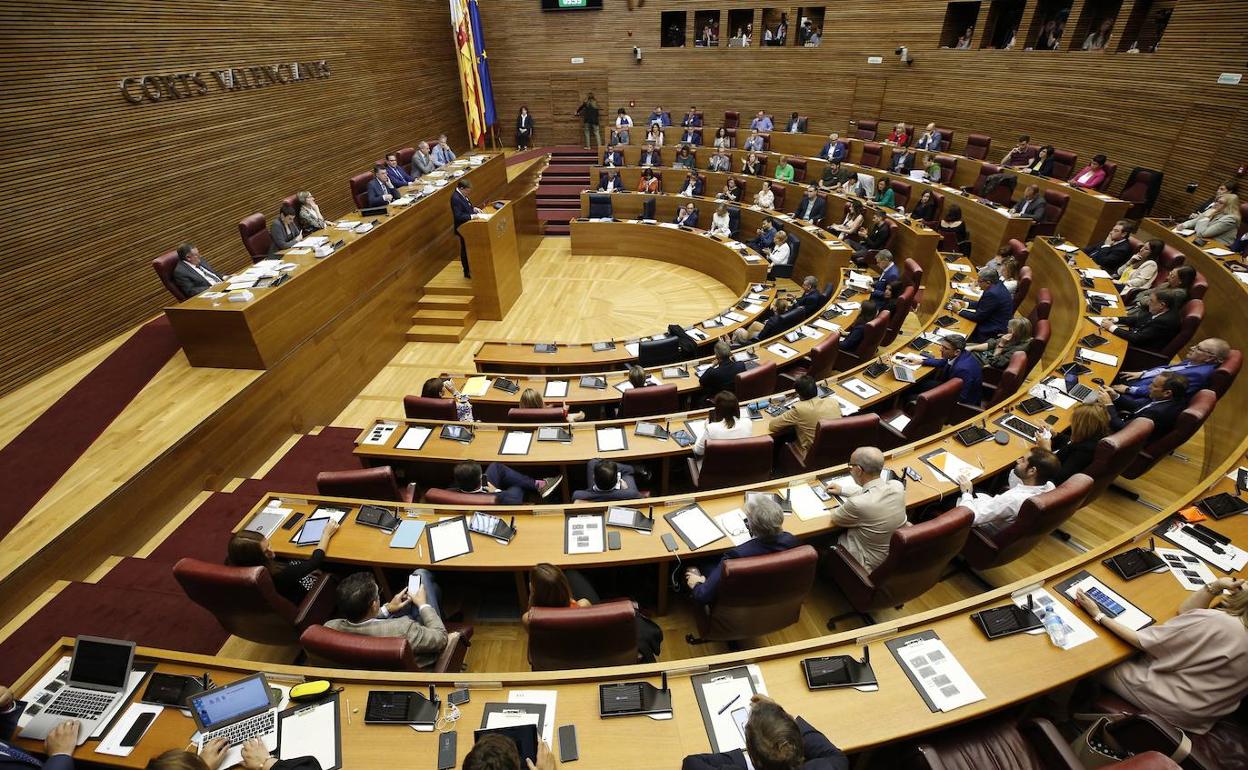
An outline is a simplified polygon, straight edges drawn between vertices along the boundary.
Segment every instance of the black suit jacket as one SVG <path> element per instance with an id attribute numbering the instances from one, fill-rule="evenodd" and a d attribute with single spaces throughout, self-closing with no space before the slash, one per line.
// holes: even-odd
<path id="1" fill-rule="evenodd" d="M 1103 245 L 1087 250 L 1088 256 L 1102 268 L 1110 273 L 1114 272 L 1129 260 L 1133 253 L 1129 239 L 1124 239 L 1116 243 L 1108 245 Z"/>
<path id="2" fill-rule="evenodd" d="M 389 194 L 392 201 L 400 196 L 396 189 L 388 185 L 384 185 L 374 177 L 369 183 L 367 189 L 367 206 L 370 208 L 384 206 L 388 204 L 383 195 Z"/>
<path id="3" fill-rule="evenodd" d="M 729 359 L 727 363 L 714 365 L 703 373 L 699 380 L 703 394 L 708 400 L 721 391 L 734 392 L 735 380 L 736 375 L 746 370 L 744 363 Z"/>
<path id="4" fill-rule="evenodd" d="M 188 297 L 196 295 L 208 289 L 212 285 L 193 268 L 183 260 L 179 260 L 176 264 L 172 274 L 172 279 L 175 285 Z M 200 266 L 217 275 L 221 276 L 207 261 L 201 258 Z"/>
<path id="5" fill-rule="evenodd" d="M 474 207 L 464 194 L 457 189 L 452 193 L 451 200 L 451 204 L 453 216 L 454 228 L 457 231 L 462 224 L 471 220 L 474 212 Z"/>
<path id="6" fill-rule="evenodd" d="M 1038 196 L 1034 199 L 1028 202 L 1025 198 L 1021 198 L 1014 205 L 1011 210 L 1015 213 L 1038 221 L 1041 220 L 1044 214 L 1046 205 L 1042 196 Z"/>
<path id="7" fill-rule="evenodd" d="M 1154 317 L 1147 316 L 1131 325 L 1125 323 L 1115 327 L 1113 334 L 1127 340 L 1130 346 L 1152 351 L 1160 351 L 1178 332 L 1180 325 L 1179 311 L 1171 310 Z"/>
<path id="8" fill-rule="evenodd" d="M 1150 401 L 1130 415 L 1125 416 L 1120 414 L 1116 406 L 1112 405 L 1108 407 L 1110 418 L 1110 426 L 1112 431 L 1120 431 L 1133 417 L 1142 417 L 1150 419 L 1153 423 L 1153 429 L 1150 435 L 1150 441 L 1168 433 L 1172 430 L 1179 414 L 1186 408 L 1186 402 L 1173 399 L 1162 401 Z"/>
<path id="9" fill-rule="evenodd" d="M 813 200 L 803 197 L 796 210 L 794 216 L 800 219 L 812 221 L 819 221 L 823 219 L 826 208 L 826 202 L 821 198 L 817 196 Z"/>
<path id="10" fill-rule="evenodd" d="M 698 227 L 699 217 L 699 212 L 697 208 L 693 208 L 689 213 L 687 217 L 683 220 L 677 219 L 675 222 L 676 224 L 694 228 Z"/>
<path id="11" fill-rule="evenodd" d="M 813 290 L 804 293 L 797 301 L 796 305 L 805 308 L 808 314 L 814 312 L 825 304 L 828 298 L 817 290 Z"/>

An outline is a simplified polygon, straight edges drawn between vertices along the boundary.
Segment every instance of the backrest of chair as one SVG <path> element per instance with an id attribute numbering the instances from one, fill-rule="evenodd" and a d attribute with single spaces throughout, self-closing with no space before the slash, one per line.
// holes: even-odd
<path id="1" fill-rule="evenodd" d="M 889 232 L 888 236 L 882 248 L 892 248 L 899 229 L 897 222 L 890 218 L 887 218 L 883 220 Z"/>
<path id="2" fill-rule="evenodd" d="M 374 637 L 335 630 L 321 625 L 310 625 L 298 640 L 308 655 L 312 665 L 328 665 L 334 667 L 383 671 L 417 671 L 418 667 L 409 643 L 405 637 Z"/>
<path id="3" fill-rule="evenodd" d="M 248 253 L 254 260 L 258 257 L 267 256 L 272 244 L 272 240 L 267 228 L 265 217 L 262 213 L 254 213 L 241 220 L 238 225 L 240 236 Z"/>
<path id="4" fill-rule="evenodd" d="M 783 183 L 773 181 L 768 183 L 774 195 L 774 209 L 779 210 L 783 209 L 786 195 L 786 187 Z"/>
<path id="5" fill-rule="evenodd" d="M 1204 274 L 1198 271 L 1193 281 L 1193 283 L 1189 291 L 1189 299 L 1203 299 L 1208 289 L 1208 280 Z"/>
<path id="6" fill-rule="evenodd" d="M 908 208 L 909 201 L 911 193 L 911 185 L 907 182 L 893 179 L 888 183 L 894 193 L 895 203 L 898 208 Z"/>
<path id="7" fill-rule="evenodd" d="M 1029 497 L 1022 504 L 1015 520 L 989 538 L 995 547 L 995 555 L 989 564 L 975 564 L 977 568 L 1005 564 L 1030 551 L 1040 539 L 1048 536 L 1076 512 L 1093 487 L 1093 479 L 1085 474 L 1080 473 L 1074 475 L 1053 490 Z"/>
<path id="8" fill-rule="evenodd" d="M 1026 353 L 1027 360 L 1024 373 L 1024 377 L 1028 376 L 1034 368 L 1042 359 L 1048 343 L 1051 337 L 1051 323 L 1046 317 L 1036 321 L 1033 325 L 1033 334 L 1032 339 L 1027 348 Z"/>
<path id="9" fill-rule="evenodd" d="M 1162 252 L 1158 261 L 1158 273 L 1159 277 L 1168 276 L 1169 272 L 1181 266 L 1185 263 L 1185 255 L 1177 249 L 1169 245 L 1164 245 Z"/>
<path id="10" fill-rule="evenodd" d="M 349 184 L 352 199 L 357 209 L 362 209 L 367 207 L 367 187 L 374 175 L 370 172 L 364 172 L 350 177 Z"/>
<path id="11" fill-rule="evenodd" d="M 1027 266 L 1023 266 L 1019 271 L 1019 275 L 1013 297 L 1013 305 L 1016 310 L 1026 298 L 1031 287 L 1033 277 L 1031 268 Z"/>
<path id="12" fill-rule="evenodd" d="M 1185 348 L 1194 335 L 1203 319 L 1206 310 L 1202 299 L 1189 299 L 1181 311 L 1179 331 L 1165 346 L 1160 352 L 1165 358 L 1169 359 Z"/>
<path id="13" fill-rule="evenodd" d="M 944 210 L 945 196 L 941 192 L 934 190 L 930 190 L 935 206 L 931 217 L 924 221 L 934 228 L 934 223 L 938 223 Z M 949 182 L 944 181 L 945 168 L 941 168 L 942 183 L 949 184 Z M 952 179 L 952 170 L 951 173 L 950 179 Z"/>
<path id="14" fill-rule="evenodd" d="M 448 398 L 432 398 L 408 395 L 403 400 L 406 417 L 410 419 L 437 420 L 445 420 L 454 421 L 458 419 L 455 400 Z"/>
<path id="15" fill-rule="evenodd" d="M 293 209 L 297 210 L 299 206 L 298 201 L 298 192 L 284 197 L 280 202 L 280 206 L 288 206 Z"/>
<path id="16" fill-rule="evenodd" d="M 1006 242 L 1011 256 L 1016 262 L 1020 268 L 1026 265 L 1029 255 L 1029 250 L 1025 243 L 1017 239 L 1011 239 Z"/>
<path id="17" fill-rule="evenodd" d="M 938 583 L 944 571 L 965 545 L 973 520 L 973 513 L 965 507 L 956 507 L 927 521 L 897 528 L 892 534 L 887 556 L 868 576 L 875 592 L 870 603 L 872 608 L 897 606 L 924 593 Z"/>
<path id="18" fill-rule="evenodd" d="M 636 628 L 636 613 L 630 600 L 620 599 L 586 607 L 531 607 L 528 618 L 528 659 L 533 670 L 548 670 L 628 665 L 637 663 L 638 655 Z"/>
<path id="19" fill-rule="evenodd" d="M 878 413 L 865 412 L 837 419 L 820 420 L 817 424 L 814 439 L 804 458 L 804 464 L 807 469 L 814 469 L 831 467 L 848 462 L 850 456 L 856 448 L 864 446 L 880 446 L 880 421 Z"/>
<path id="20" fill-rule="evenodd" d="M 613 200 L 611 195 L 594 193 L 588 196 L 589 207 L 587 215 L 591 218 L 609 218 L 613 216 Z"/>
<path id="21" fill-rule="evenodd" d="M 163 285 L 173 296 L 177 302 L 185 301 L 188 297 L 177 286 L 171 278 L 179 260 L 176 250 L 160 254 L 152 260 L 152 267 Z"/>
<path id="22" fill-rule="evenodd" d="M 904 259 L 902 266 L 902 281 L 913 286 L 917 289 L 922 283 L 924 272 L 922 267 L 914 260 L 908 257 Z"/>
<path id="23" fill-rule="evenodd" d="M 642 205 L 642 218 L 644 219 L 653 220 L 655 217 L 656 201 L 655 197 L 648 197 L 643 200 Z"/>
<path id="24" fill-rule="evenodd" d="M 882 157 L 882 144 L 872 141 L 868 141 L 863 144 L 861 157 L 859 162 L 861 166 L 876 168 L 880 168 Z"/>
<path id="25" fill-rule="evenodd" d="M 1075 170 L 1077 163 L 1077 154 L 1067 150 L 1055 149 L 1053 153 L 1052 178 L 1064 181 L 1068 180 Z"/>
<path id="26" fill-rule="evenodd" d="M 1171 431 L 1159 437 L 1152 436 L 1143 451 L 1154 458 L 1159 458 L 1169 453 L 1190 439 L 1204 423 L 1216 405 L 1217 397 L 1213 390 L 1203 389 L 1193 395 L 1187 406 L 1178 416 Z"/>
<path id="27" fill-rule="evenodd" d="M 1047 320 L 1051 311 L 1053 299 L 1051 290 L 1046 287 L 1039 287 L 1037 294 L 1036 302 L 1028 316 L 1033 326 L 1033 334 L 1039 320 Z"/>
<path id="28" fill-rule="evenodd" d="M 987 157 L 991 142 L 991 137 L 983 134 L 972 133 L 968 134 L 965 155 L 970 158 L 978 160 L 983 160 Z"/>
<path id="29" fill-rule="evenodd" d="M 947 152 L 952 144 L 954 133 L 952 129 L 939 128 L 935 129 L 940 138 L 938 149 L 943 152 Z"/>
<path id="30" fill-rule="evenodd" d="M 1096 190 L 1102 192 L 1106 192 L 1110 187 L 1116 175 L 1118 164 L 1111 161 L 1107 161 L 1103 164 L 1102 168 L 1105 173 L 1104 177 L 1100 183 L 1096 186 Z"/>
<path id="31" fill-rule="evenodd" d="M 680 344 L 680 338 L 669 335 L 656 340 L 644 340 L 639 343 L 638 350 L 638 364 L 643 367 L 657 366 L 676 362 L 681 359 Z"/>
<path id="32" fill-rule="evenodd" d="M 738 374 L 735 376 L 734 391 L 740 402 L 751 401 L 774 394 L 777 390 L 778 369 L 775 362 L 769 362 Z"/>
<path id="33" fill-rule="evenodd" d="M 769 479 L 771 475 L 774 443 L 771 435 L 735 439 L 708 439 L 699 477 L 698 486 L 703 489 L 754 483 Z"/>
<path id="34" fill-rule="evenodd" d="M 881 312 L 867 324 L 860 342 L 856 350 L 852 351 L 860 360 L 873 357 L 876 353 L 882 340 L 891 316 L 891 312 L 886 310 Z"/>
<path id="35" fill-rule="evenodd" d="M 807 374 L 817 381 L 822 380 L 834 373 L 839 350 L 840 332 L 828 332 L 824 339 L 816 343 L 811 349 L 809 366 Z"/>
<path id="36" fill-rule="evenodd" d="M 725 111 L 723 124 L 726 129 L 736 129 L 739 125 L 740 116 L 738 111 Z"/>
<path id="37" fill-rule="evenodd" d="M 914 404 L 910 421 L 902 432 L 906 440 L 917 440 L 937 431 L 945 424 L 957 402 L 963 383 L 962 378 L 954 377 L 920 394 Z"/>
<path id="38" fill-rule="evenodd" d="M 882 345 L 890 345 L 897 337 L 907 317 L 916 304 L 917 288 L 913 285 L 909 285 L 903 291 L 891 312 L 891 318 L 881 342 Z"/>
<path id="39" fill-rule="evenodd" d="M 1226 358 L 1211 375 L 1209 382 L 1209 387 L 1215 394 L 1219 398 L 1223 397 L 1236 378 L 1242 366 L 1243 355 L 1239 349 L 1231 349 Z"/>
<path id="40" fill-rule="evenodd" d="M 1093 483 L 1082 505 L 1087 505 L 1100 496 L 1132 462 L 1143 448 L 1153 429 L 1153 422 L 1146 418 L 1136 418 L 1127 423 L 1122 429 L 1103 438 L 1098 442 L 1092 462 L 1081 472 L 1092 479 Z"/>
<path id="41" fill-rule="evenodd" d="M 469 493 L 440 488 L 429 488 L 424 495 L 425 503 L 439 505 L 469 505 L 476 506 L 497 504 L 495 495 L 488 493 Z"/>
<path id="42" fill-rule="evenodd" d="M 879 120 L 860 120 L 856 122 L 854 137 L 860 139 L 869 141 L 876 140 Z"/>
<path id="43" fill-rule="evenodd" d="M 811 312 L 805 307 L 800 305 L 796 305 L 779 316 L 781 330 L 789 330 L 799 325 Z"/>
<path id="44" fill-rule="evenodd" d="M 995 388 L 985 405 L 985 409 L 990 408 L 1016 393 L 1026 377 L 1027 369 L 1027 352 L 1020 350 L 1012 353 L 1006 367 L 1002 370 Z"/>
<path id="45" fill-rule="evenodd" d="M 559 407 L 527 408 L 514 407 L 508 410 L 507 417 L 508 422 L 519 423 L 559 423 L 565 421 L 564 410 Z"/>
<path id="46" fill-rule="evenodd" d="M 936 163 L 940 166 L 940 182 L 947 185 L 951 185 L 956 172 L 956 165 L 957 159 L 955 156 L 943 155 L 937 155 L 935 159 Z"/>
<path id="47" fill-rule="evenodd" d="M 1060 220 L 1067 208 L 1070 200 L 1070 194 L 1056 190 L 1044 190 L 1044 196 L 1046 207 L 1044 217 L 1042 221 L 1056 223 Z"/>
<path id="48" fill-rule="evenodd" d="M 981 191 L 987 179 L 991 176 L 1001 173 L 1002 169 L 1001 166 L 989 163 L 982 163 L 980 167 L 978 176 L 974 185 L 975 191 Z"/>
<path id="49" fill-rule="evenodd" d="M 391 466 L 380 466 L 365 469 L 321 472 L 317 474 L 316 481 L 319 494 L 323 496 L 346 497 L 403 502 L 394 471 Z"/>
<path id="50" fill-rule="evenodd" d="M 190 599 L 214 615 L 225 630 L 234 635 L 262 644 L 291 644 L 299 636 L 294 624 L 297 609 L 278 593 L 265 566 L 239 567 L 210 563 L 191 558 L 183 558 L 173 566 L 174 577 Z"/>
<path id="51" fill-rule="evenodd" d="M 801 182 L 805 180 L 807 171 L 807 160 L 800 158 L 789 158 L 790 165 L 794 168 L 795 177 L 794 175 L 795 182 Z"/>
<path id="52" fill-rule="evenodd" d="M 629 389 L 622 394 L 619 418 L 631 418 L 642 417 L 678 411 L 679 407 L 679 399 L 677 386 L 673 384 L 664 384 Z"/>
<path id="53" fill-rule="evenodd" d="M 413 158 L 416 151 L 414 147 L 405 147 L 396 151 L 396 158 L 399 165 L 405 169 L 410 167 Z"/>
<path id="54" fill-rule="evenodd" d="M 710 606 L 706 626 L 706 637 L 716 639 L 741 639 L 759 636 L 777 631 L 797 622 L 801 608 L 813 585 L 818 557 L 813 546 L 804 545 L 768 554 L 724 560 L 717 596 Z"/>

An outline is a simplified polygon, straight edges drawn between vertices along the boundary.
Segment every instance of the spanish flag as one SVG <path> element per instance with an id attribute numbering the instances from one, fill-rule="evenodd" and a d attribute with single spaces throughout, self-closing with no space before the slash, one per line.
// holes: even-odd
<path id="1" fill-rule="evenodd" d="M 473 146 L 482 146 L 487 130 L 485 98 L 478 66 L 478 44 L 474 39 L 474 26 L 469 10 L 469 0 L 449 0 L 451 23 L 455 43 L 460 85 L 469 138 Z M 480 57 L 484 59 L 484 50 Z"/>

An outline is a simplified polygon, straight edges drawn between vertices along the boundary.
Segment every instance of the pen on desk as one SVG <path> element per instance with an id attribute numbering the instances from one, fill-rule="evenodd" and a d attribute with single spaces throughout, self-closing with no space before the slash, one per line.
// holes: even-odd
<path id="1" fill-rule="evenodd" d="M 738 694 L 721 708 L 716 714 L 721 715 L 730 707 L 740 698 L 740 694 Z"/>
<path id="2" fill-rule="evenodd" d="M 979 466 L 981 469 L 985 469 L 985 467 L 981 457 L 977 452 L 976 459 L 977 457 L 977 462 Z"/>
<path id="3" fill-rule="evenodd" d="M 352 712 L 351 705 L 349 698 L 346 698 L 346 702 L 347 708 L 346 708 L 349 726 L 352 725 L 351 710 Z"/>

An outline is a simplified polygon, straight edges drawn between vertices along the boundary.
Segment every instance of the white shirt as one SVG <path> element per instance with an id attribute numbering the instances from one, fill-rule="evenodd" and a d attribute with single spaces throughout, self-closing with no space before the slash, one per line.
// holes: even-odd
<path id="1" fill-rule="evenodd" d="M 721 213 L 717 212 L 712 216 L 712 226 L 710 232 L 719 235 L 730 236 L 730 221 L 728 212 Z"/>
<path id="2" fill-rule="evenodd" d="M 756 195 L 755 200 L 756 205 L 766 208 L 772 208 L 774 204 L 774 194 L 768 185 L 767 187 L 762 188 Z"/>
<path id="3" fill-rule="evenodd" d="M 787 241 L 775 246 L 769 255 L 769 259 L 773 265 L 778 266 L 787 265 L 790 257 L 790 248 Z"/>
<path id="4" fill-rule="evenodd" d="M 195 265 L 191 264 L 189 261 L 185 263 L 194 270 L 211 285 L 221 282 L 222 278 L 211 271 L 203 267 L 202 263 Z"/>
<path id="5" fill-rule="evenodd" d="M 708 422 L 704 431 L 698 437 L 693 448 L 693 453 L 700 458 L 705 453 L 706 441 L 710 439 L 734 439 L 751 437 L 753 433 L 751 423 L 746 410 L 742 409 L 730 429 L 724 421 Z"/>
<path id="6" fill-rule="evenodd" d="M 977 526 L 991 522 L 995 522 L 1002 527 L 1016 517 L 1024 501 L 1032 496 L 1053 490 L 1055 487 L 1051 481 L 1039 486 L 1024 485 L 1012 469 L 1009 475 L 1009 489 L 995 496 L 980 493 L 962 494 L 956 504 L 969 508 L 974 514 L 973 525 Z"/>
<path id="7" fill-rule="evenodd" d="M 627 115 L 623 115 L 621 116 L 617 116 L 616 123 L 617 128 L 620 127 L 632 127 L 633 123 L 631 117 Z"/>

